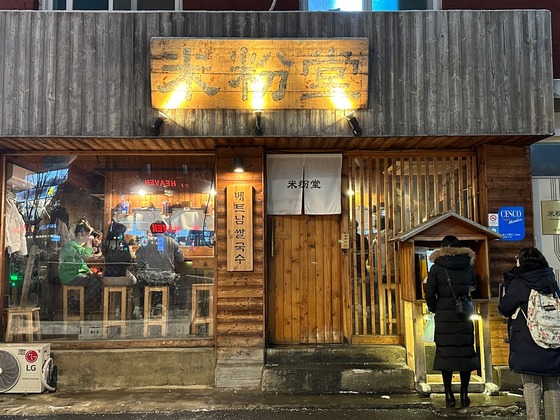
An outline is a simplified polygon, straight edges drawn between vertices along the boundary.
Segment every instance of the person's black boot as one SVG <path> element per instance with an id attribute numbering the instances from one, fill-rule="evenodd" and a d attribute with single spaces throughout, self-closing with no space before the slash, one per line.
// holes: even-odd
<path id="1" fill-rule="evenodd" d="M 470 406 L 470 399 L 468 396 L 468 388 L 464 387 L 461 387 L 460 392 L 461 405 L 462 407 L 466 407 Z"/>
<path id="2" fill-rule="evenodd" d="M 442 371 L 442 376 L 444 388 L 446 405 L 447 408 L 451 408 L 455 407 L 455 399 L 454 395 L 452 391 L 452 376 L 453 372 L 451 371 Z"/>
<path id="3" fill-rule="evenodd" d="M 445 396 L 446 406 L 447 408 L 451 408 L 455 407 L 456 403 L 454 395 L 450 387 L 448 390 L 446 387 L 445 392 Z"/>
<path id="4" fill-rule="evenodd" d="M 468 388 L 470 380 L 471 372 L 467 371 L 461 371 L 460 374 L 461 383 L 460 392 L 461 407 L 466 407 L 470 406 L 470 399 L 468 396 Z"/>

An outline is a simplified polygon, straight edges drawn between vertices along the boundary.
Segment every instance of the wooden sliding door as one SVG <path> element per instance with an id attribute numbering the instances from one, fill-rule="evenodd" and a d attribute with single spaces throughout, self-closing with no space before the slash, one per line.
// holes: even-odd
<path id="1" fill-rule="evenodd" d="M 269 341 L 275 344 L 338 343 L 342 341 L 341 250 L 339 241 L 341 215 L 319 216 L 297 215 L 299 216 L 269 216 L 269 258 L 268 309 L 267 324 Z"/>

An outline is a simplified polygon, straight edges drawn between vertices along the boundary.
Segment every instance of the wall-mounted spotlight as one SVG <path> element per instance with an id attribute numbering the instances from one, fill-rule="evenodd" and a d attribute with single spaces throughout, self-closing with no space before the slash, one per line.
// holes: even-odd
<path id="1" fill-rule="evenodd" d="M 245 170 L 242 157 L 235 157 L 234 160 L 234 172 L 239 173 L 241 173 L 245 171 Z"/>
<path id="2" fill-rule="evenodd" d="M 163 125 L 164 121 L 161 117 L 158 117 L 155 121 L 153 125 L 150 127 L 149 132 L 151 136 L 159 136 L 161 131 L 161 126 Z"/>
<path id="3" fill-rule="evenodd" d="M 357 136 L 361 136 L 362 132 L 362 130 L 355 116 L 355 112 L 353 111 L 345 116 L 351 128 L 354 135 Z"/>
<path id="4" fill-rule="evenodd" d="M 255 133 L 258 137 L 259 136 L 263 135 L 264 132 L 261 124 L 262 122 L 262 111 L 254 111 L 255 117 Z"/>
<path id="5" fill-rule="evenodd" d="M 169 119 L 169 117 L 162 112 L 158 111 L 159 115 L 152 126 L 149 129 L 149 134 L 152 136 L 159 136 L 161 132 L 161 128 L 165 121 Z"/>

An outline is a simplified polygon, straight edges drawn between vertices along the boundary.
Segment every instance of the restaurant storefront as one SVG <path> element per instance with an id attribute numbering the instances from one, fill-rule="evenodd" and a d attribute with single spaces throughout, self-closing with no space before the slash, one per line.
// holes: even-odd
<path id="1" fill-rule="evenodd" d="M 552 78 L 549 13 L 545 11 L 467 12 L 429 12 L 385 13 L 242 12 L 100 13 L 0 12 L 0 31 L 6 41 L 0 48 L 0 143 L 3 183 L 2 327 L 0 334 L 4 342 L 48 341 L 61 362 L 60 386 L 93 388 L 135 384 L 200 385 L 260 387 L 267 349 L 277 347 L 340 345 L 405 345 L 410 338 L 402 293 L 402 271 L 398 247 L 391 239 L 434 217 L 450 211 L 486 227 L 488 214 L 505 205 L 525 206 L 525 240 L 514 243 L 497 241 L 489 245 L 489 287 L 494 297 L 508 258 L 523 244 L 533 244 L 528 145 L 553 133 Z M 66 281 L 65 259 L 83 224 L 103 235 L 81 258 L 70 262 L 88 267 L 84 282 Z M 129 363 L 123 354 L 146 359 L 147 375 L 144 379 L 120 373 L 119 380 L 110 380 L 112 365 Z M 95 371 L 86 378 L 73 378 L 63 358 L 79 357 L 77 365 Z M 156 353 L 164 351 L 183 361 L 180 375 Z M 87 354 L 106 363 L 105 369 L 88 366 Z M 234 165 L 243 164 L 243 172 L 234 171 Z"/>

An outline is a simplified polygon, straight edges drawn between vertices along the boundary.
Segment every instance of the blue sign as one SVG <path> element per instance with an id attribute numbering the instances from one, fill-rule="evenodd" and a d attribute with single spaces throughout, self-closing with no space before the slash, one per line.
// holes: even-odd
<path id="1" fill-rule="evenodd" d="M 499 233 L 503 235 L 502 241 L 519 241 L 524 239 L 525 235 L 524 207 L 501 207 L 498 214 L 499 229 Z"/>

